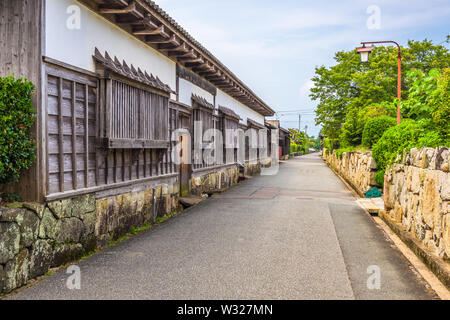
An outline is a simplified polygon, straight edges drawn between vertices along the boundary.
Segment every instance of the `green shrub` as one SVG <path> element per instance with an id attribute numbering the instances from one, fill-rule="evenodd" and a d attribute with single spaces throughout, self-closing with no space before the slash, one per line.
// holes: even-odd
<path id="1" fill-rule="evenodd" d="M 354 147 L 347 147 L 345 148 L 341 148 L 336 150 L 336 156 L 340 159 L 342 159 L 343 153 L 348 152 L 352 152 L 354 151 Z"/>
<path id="2" fill-rule="evenodd" d="M 419 122 L 412 120 L 404 120 L 400 125 L 392 127 L 387 130 L 373 147 L 373 156 L 377 164 L 378 171 L 375 177 L 376 182 L 383 186 L 385 169 L 394 162 L 397 156 L 402 154 L 412 148 L 420 148 L 424 146 L 433 147 L 443 146 L 449 143 L 443 139 L 443 138 L 438 131 L 433 130 L 424 122 Z"/>
<path id="3" fill-rule="evenodd" d="M 34 85 L 29 81 L 22 79 L 16 79 L 12 76 L 0 77 L 0 184 L 6 184 L 18 181 L 22 170 L 27 169 L 32 165 L 35 159 L 35 144 L 29 132 L 35 121 L 35 112 L 32 103 L 32 93 L 34 89 Z"/>
<path id="4" fill-rule="evenodd" d="M 363 146 L 370 148 L 378 141 L 386 130 L 396 125 L 396 119 L 388 116 L 382 116 L 374 118 L 367 121 L 366 125 L 365 125 L 362 137 L 362 142 Z"/>
<path id="5" fill-rule="evenodd" d="M 340 147 L 339 140 L 335 140 L 327 138 L 325 138 L 324 141 L 324 148 L 328 149 L 331 154 L 333 150 L 340 149 L 338 148 Z"/>
<path id="6" fill-rule="evenodd" d="M 336 156 L 340 159 L 342 159 L 342 156 L 344 152 L 350 153 L 355 152 L 360 152 L 364 153 L 368 151 L 370 151 L 369 150 L 361 146 L 357 146 L 353 147 L 348 147 L 342 148 L 335 150 L 336 154 Z"/>

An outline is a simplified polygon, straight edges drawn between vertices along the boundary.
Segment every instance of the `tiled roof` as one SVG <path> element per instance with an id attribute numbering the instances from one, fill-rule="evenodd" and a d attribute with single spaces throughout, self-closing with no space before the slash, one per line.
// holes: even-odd
<path id="1" fill-rule="evenodd" d="M 105 52 L 104 57 L 96 47 L 95 49 L 94 59 L 106 68 L 114 72 L 130 79 L 138 81 L 154 88 L 158 89 L 167 93 L 176 93 L 168 85 L 163 83 L 158 77 L 154 77 L 151 73 L 150 75 L 145 71 L 143 72 L 139 67 L 136 71 L 136 68 L 131 64 L 130 68 L 125 61 L 121 62 L 115 56 L 114 60 L 109 56 L 108 52 Z"/>
<path id="2" fill-rule="evenodd" d="M 226 107 L 220 106 L 219 107 L 219 111 L 226 115 L 239 121 L 241 120 L 240 116 L 237 114 L 232 110 Z"/>
<path id="3" fill-rule="evenodd" d="M 195 94 L 192 94 L 192 100 L 201 106 L 211 110 L 214 110 L 214 105 L 208 102 L 206 99 Z"/>

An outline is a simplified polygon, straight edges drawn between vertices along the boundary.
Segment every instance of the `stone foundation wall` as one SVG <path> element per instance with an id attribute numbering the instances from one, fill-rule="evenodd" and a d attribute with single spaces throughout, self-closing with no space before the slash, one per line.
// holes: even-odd
<path id="1" fill-rule="evenodd" d="M 385 216 L 422 243 L 434 253 L 445 260 L 450 261 L 450 175 L 449 170 L 450 152 L 447 147 L 434 149 L 430 148 L 413 149 L 395 164 L 390 167 L 386 172 L 384 185 L 385 191 L 384 197 L 386 212 Z"/>
<path id="2" fill-rule="evenodd" d="M 374 179 L 377 165 L 370 152 L 344 152 L 341 160 L 336 154 L 336 152 L 330 153 L 327 149 L 323 149 L 323 157 L 330 167 L 331 167 L 341 175 L 347 182 L 351 184 L 354 189 L 362 196 L 371 188 L 375 186 L 378 186 Z"/>
<path id="3" fill-rule="evenodd" d="M 247 176 L 252 176 L 259 175 L 261 172 L 261 168 L 262 166 L 260 162 L 259 161 L 255 163 L 253 162 L 246 162 L 244 170 L 244 175 Z"/>
<path id="4" fill-rule="evenodd" d="M 236 165 L 228 168 L 223 169 L 223 168 L 215 170 L 207 173 L 203 172 L 194 173 L 191 182 L 191 191 L 193 194 L 200 195 L 225 190 L 231 187 L 231 186 L 239 181 L 239 169 Z"/>
<path id="5" fill-rule="evenodd" d="M 133 227 L 138 227 L 154 222 L 155 217 L 162 217 L 178 208 L 178 191 L 166 185 L 155 188 L 157 199 L 153 204 L 153 189 L 136 192 L 131 192 L 100 199 L 95 199 L 94 195 L 87 195 L 65 200 L 55 201 L 44 204 L 25 204 L 17 208 L 0 208 L 0 293 L 7 293 L 25 284 L 30 280 L 45 274 L 50 268 L 58 267 L 75 260 L 99 248 L 107 246 L 110 242 L 118 239 L 131 231 Z M 154 205 L 157 213 L 154 217 Z"/>

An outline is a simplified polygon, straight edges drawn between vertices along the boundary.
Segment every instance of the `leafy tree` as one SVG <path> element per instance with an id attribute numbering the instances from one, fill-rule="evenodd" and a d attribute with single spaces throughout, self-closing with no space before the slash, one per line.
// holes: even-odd
<path id="1" fill-rule="evenodd" d="M 322 149 L 321 148 L 320 144 L 320 140 L 319 138 L 315 139 L 314 137 L 310 137 L 304 132 L 297 129 L 289 129 L 291 140 L 291 152 L 297 152 L 301 151 L 305 153 L 309 152 L 309 148 L 313 147 L 318 150 Z"/>
<path id="2" fill-rule="evenodd" d="M 423 127 L 427 127 L 431 130 L 435 130 L 439 132 L 444 140 L 450 141 L 450 69 L 445 69 L 443 73 L 438 70 L 434 69 L 427 74 L 419 70 L 409 71 L 408 76 L 411 80 L 411 86 L 409 90 L 409 99 L 400 102 L 402 113 L 407 117 L 422 122 Z"/>

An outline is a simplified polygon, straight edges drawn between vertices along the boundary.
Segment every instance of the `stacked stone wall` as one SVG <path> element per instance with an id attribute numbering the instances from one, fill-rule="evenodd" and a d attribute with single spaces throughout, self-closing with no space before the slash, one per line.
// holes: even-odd
<path id="1" fill-rule="evenodd" d="M 327 149 L 323 149 L 323 157 L 330 167 L 339 173 L 347 182 L 351 184 L 354 189 L 362 196 L 371 188 L 375 186 L 378 187 L 378 186 L 374 179 L 376 172 L 377 165 L 370 152 L 344 152 L 340 159 L 335 152 L 331 153 Z"/>
<path id="2" fill-rule="evenodd" d="M 413 149 L 386 170 L 384 188 L 385 216 L 424 245 L 434 253 L 445 260 L 450 261 L 450 175 L 449 170 L 450 152 L 447 147 L 434 148 Z"/>

